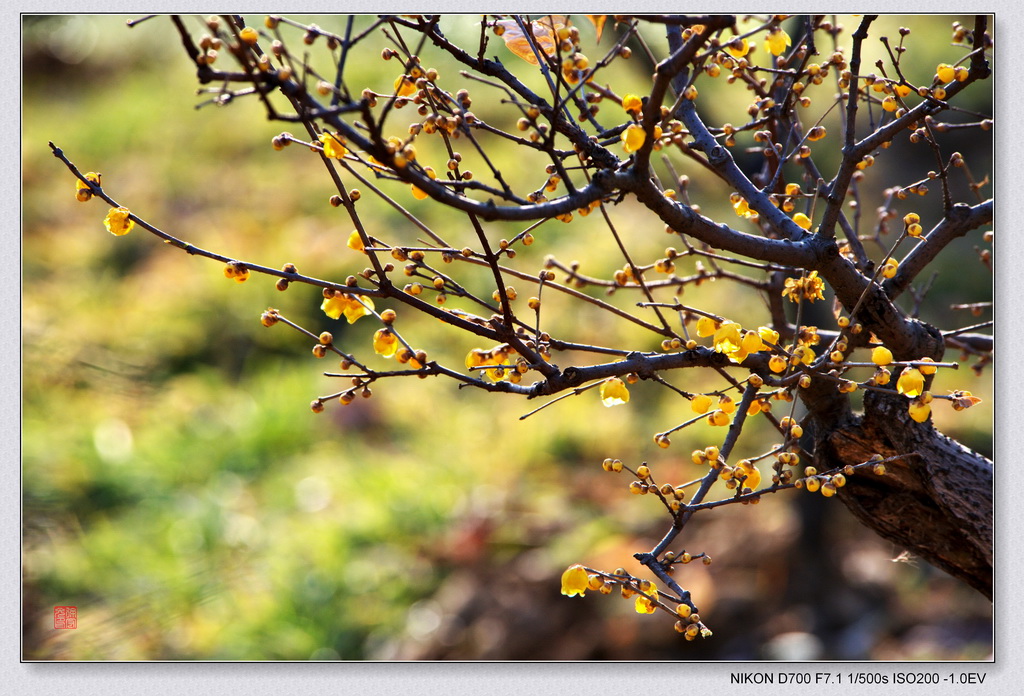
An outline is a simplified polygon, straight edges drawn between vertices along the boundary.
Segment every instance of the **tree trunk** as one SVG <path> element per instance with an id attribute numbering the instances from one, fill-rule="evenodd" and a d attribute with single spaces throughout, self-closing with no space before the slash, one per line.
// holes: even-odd
<path id="1" fill-rule="evenodd" d="M 876 453 L 884 456 L 917 453 L 887 464 L 884 477 L 862 471 L 850 477 L 838 496 L 860 521 L 884 538 L 903 547 L 992 598 L 993 490 L 993 462 L 935 431 L 930 419 L 919 425 L 907 414 L 906 399 L 895 395 L 866 392 L 863 416 L 846 411 L 815 419 L 815 458 L 824 469 L 864 462 Z"/>

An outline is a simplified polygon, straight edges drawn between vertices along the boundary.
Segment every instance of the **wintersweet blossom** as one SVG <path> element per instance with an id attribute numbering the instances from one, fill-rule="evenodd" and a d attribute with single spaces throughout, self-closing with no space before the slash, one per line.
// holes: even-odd
<path id="1" fill-rule="evenodd" d="M 656 605 L 659 595 L 658 590 L 652 584 L 649 590 L 636 596 L 635 605 L 636 612 L 642 614 L 650 614 L 656 612 Z"/>
<path id="2" fill-rule="evenodd" d="M 331 158 L 340 159 L 349 152 L 344 144 L 342 137 L 335 133 L 320 133 L 319 140 L 323 146 L 323 152 L 326 157 Z"/>
<path id="3" fill-rule="evenodd" d="M 321 308 L 331 319 L 337 319 L 344 315 L 350 325 L 363 316 L 371 314 L 374 308 L 373 300 L 367 296 L 358 299 L 351 295 L 339 292 L 330 298 L 325 298 L 322 303 Z"/>
<path id="4" fill-rule="evenodd" d="M 638 114 L 642 108 L 642 101 L 640 97 L 634 94 L 626 94 L 622 99 L 622 107 L 627 113 Z"/>
<path id="5" fill-rule="evenodd" d="M 707 412 L 712 403 L 712 398 L 704 394 L 696 394 L 691 401 L 691 409 L 698 414 L 703 414 Z"/>
<path id="6" fill-rule="evenodd" d="M 717 331 L 719 324 L 712 317 L 702 316 L 697 321 L 696 327 L 697 335 L 700 337 L 705 337 L 713 335 Z"/>
<path id="7" fill-rule="evenodd" d="M 784 52 L 787 47 L 792 45 L 792 41 L 789 35 L 784 30 L 778 29 L 769 33 L 765 41 L 765 48 L 774 56 L 779 56 Z"/>
<path id="8" fill-rule="evenodd" d="M 122 236 L 128 234 L 133 228 L 135 223 L 131 218 L 131 211 L 127 208 L 122 206 L 117 208 L 111 208 L 104 220 L 104 225 L 109 232 L 117 236 Z"/>
<path id="9" fill-rule="evenodd" d="M 604 381 L 601 385 L 600 390 L 600 394 L 603 404 L 607 407 L 628 403 L 630 396 L 629 392 L 622 380 L 616 377 L 612 377 Z"/>
<path id="10" fill-rule="evenodd" d="M 897 390 L 899 393 L 909 397 L 915 397 L 920 396 L 924 389 L 924 376 L 917 368 L 907 367 L 901 373 L 897 382 Z"/>
<path id="11" fill-rule="evenodd" d="M 910 416 L 914 421 L 921 423 L 927 420 L 931 412 L 931 408 L 929 404 L 925 403 L 919 398 L 911 401 L 908 410 Z"/>
<path id="12" fill-rule="evenodd" d="M 818 271 L 812 271 L 805 276 L 798 278 L 786 278 L 785 285 L 781 294 L 792 302 L 798 302 L 801 297 L 811 302 L 820 299 L 824 299 L 823 294 L 824 280 L 818 276 Z"/>
<path id="13" fill-rule="evenodd" d="M 585 568 L 580 564 L 574 564 L 565 570 L 561 577 L 561 593 L 569 597 L 576 596 L 585 596 L 585 592 L 588 588 L 589 584 L 589 576 Z"/>
<path id="14" fill-rule="evenodd" d="M 879 366 L 884 366 L 890 364 L 893 359 L 893 354 L 889 349 L 883 346 L 876 346 L 872 352 L 872 362 Z"/>
<path id="15" fill-rule="evenodd" d="M 76 198 L 81 202 L 86 202 L 90 200 L 93 194 L 92 193 L 90 184 L 100 185 L 100 174 L 93 172 L 89 172 L 84 175 L 89 184 L 79 179 L 76 180 Z"/>
<path id="16" fill-rule="evenodd" d="M 725 50 L 731 55 L 738 58 L 744 57 L 750 51 L 750 44 L 746 38 L 736 38 L 724 46 Z"/>
<path id="17" fill-rule="evenodd" d="M 397 337 L 392 330 L 385 328 L 381 328 L 376 331 L 373 338 L 373 347 L 375 352 L 386 358 L 394 357 L 399 347 L 399 342 Z"/>

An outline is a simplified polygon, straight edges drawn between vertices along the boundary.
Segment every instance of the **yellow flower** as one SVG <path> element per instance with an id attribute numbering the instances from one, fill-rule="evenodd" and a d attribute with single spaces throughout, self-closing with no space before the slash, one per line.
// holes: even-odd
<path id="1" fill-rule="evenodd" d="M 924 391 L 924 375 L 916 368 L 909 367 L 903 369 L 897 382 L 897 389 L 898 393 L 911 397 L 917 397 Z"/>
<path id="2" fill-rule="evenodd" d="M 818 299 L 824 299 L 823 294 L 824 280 L 818 276 L 817 271 L 813 271 L 803 277 L 799 278 L 786 278 L 782 295 L 793 302 L 798 302 L 801 297 L 812 302 Z"/>
<path id="3" fill-rule="evenodd" d="M 632 94 L 626 94 L 622 100 L 622 108 L 628 113 L 635 114 L 639 114 L 642 108 L 642 101 L 639 96 Z"/>
<path id="4" fill-rule="evenodd" d="M 712 404 L 712 400 L 709 396 L 702 394 L 697 394 L 691 401 L 691 408 L 695 413 L 700 414 L 706 413 Z"/>
<path id="5" fill-rule="evenodd" d="M 333 319 L 337 319 L 344 315 L 350 325 L 363 316 L 371 314 L 374 307 L 371 297 L 363 297 L 358 299 L 349 294 L 337 293 L 333 297 L 324 299 L 321 306 L 322 311 Z"/>
<path id="6" fill-rule="evenodd" d="M 564 571 L 561 577 L 561 594 L 571 597 L 578 595 L 583 597 L 589 585 L 589 576 L 585 568 L 580 564 L 574 564 Z"/>
<path id="7" fill-rule="evenodd" d="M 489 353 L 481 349 L 472 349 L 467 355 L 465 361 L 466 367 L 469 368 L 483 366 L 489 357 Z"/>
<path id="8" fill-rule="evenodd" d="M 620 137 L 623 144 L 624 150 L 628 153 L 634 152 L 640 149 L 643 145 L 646 139 L 646 135 L 642 127 L 638 124 L 634 124 L 629 125 L 622 133 Z"/>
<path id="9" fill-rule="evenodd" d="M 763 342 L 774 345 L 778 345 L 779 333 L 769 327 L 763 326 L 758 328 L 758 334 Z"/>
<path id="10" fill-rule="evenodd" d="M 397 351 L 399 346 L 399 342 L 397 337 L 394 332 L 387 328 L 381 328 L 376 331 L 373 338 L 373 347 L 375 352 L 386 358 L 393 357 Z"/>
<path id="11" fill-rule="evenodd" d="M 245 44 L 253 45 L 257 43 L 259 37 L 256 29 L 251 27 L 245 27 L 239 32 L 239 36 Z"/>
<path id="12" fill-rule="evenodd" d="M 758 215 L 755 211 L 751 210 L 747 202 L 744 198 L 740 197 L 733 204 L 734 212 L 739 216 L 748 219 L 752 219 Z"/>
<path id="13" fill-rule="evenodd" d="M 936 69 L 936 75 L 941 83 L 947 83 L 952 82 L 955 78 L 955 69 L 951 66 L 941 62 Z"/>
<path id="14" fill-rule="evenodd" d="M 744 335 L 741 344 L 741 349 L 747 354 L 759 352 L 765 349 L 763 341 L 761 337 L 758 333 L 751 331 L 747 331 Z"/>
<path id="15" fill-rule="evenodd" d="M 897 260 L 891 257 L 886 260 L 886 261 L 881 270 L 881 275 L 886 278 L 893 278 L 897 272 L 899 264 Z"/>
<path id="16" fill-rule="evenodd" d="M 793 351 L 793 357 L 798 363 L 802 363 L 809 366 L 814 359 L 815 355 L 813 350 L 809 347 L 805 345 L 798 345 Z"/>
<path id="17" fill-rule="evenodd" d="M 242 264 L 238 262 L 230 262 L 225 265 L 223 272 L 226 278 L 233 279 L 237 282 L 241 283 L 246 281 L 250 276 L 250 271 Z"/>
<path id="18" fill-rule="evenodd" d="M 811 225 L 811 220 L 806 214 L 802 213 L 798 213 L 793 216 L 793 221 L 800 227 L 806 230 L 810 229 Z"/>
<path id="19" fill-rule="evenodd" d="M 914 421 L 921 423 L 928 419 L 931 411 L 930 405 L 925 403 L 920 399 L 914 399 L 910 404 L 908 410 L 909 414 Z"/>
<path id="20" fill-rule="evenodd" d="M 748 460 L 741 460 L 738 467 L 740 475 L 747 477 L 742 484 L 746 487 L 756 490 L 760 484 L 761 480 L 761 475 L 759 470 Z"/>
<path id="21" fill-rule="evenodd" d="M 732 354 L 739 351 L 742 341 L 742 337 L 740 333 L 740 324 L 733 322 L 729 322 L 721 325 L 716 331 L 713 338 L 714 348 L 717 352 Z"/>
<path id="22" fill-rule="evenodd" d="M 411 187 L 413 197 L 419 200 L 423 200 L 427 198 L 428 194 L 417 186 L 413 185 Z M 435 180 L 437 176 L 435 170 L 431 167 L 425 167 L 424 170 L 430 180 Z"/>
<path id="23" fill-rule="evenodd" d="M 76 199 L 82 202 L 90 200 L 93 195 L 89 185 L 80 179 L 76 179 Z M 89 172 L 85 174 L 85 178 L 90 182 L 98 186 L 100 183 L 100 174 L 93 172 Z"/>
<path id="24" fill-rule="evenodd" d="M 872 352 L 872 362 L 879 366 L 884 366 L 889 364 L 893 361 L 893 356 L 891 351 L 883 346 L 876 346 Z"/>
<path id="25" fill-rule="evenodd" d="M 612 377 L 604 381 L 601 385 L 600 390 L 600 394 L 603 404 L 607 407 L 628 403 L 630 397 L 629 392 L 622 380 L 616 377 Z"/>
<path id="26" fill-rule="evenodd" d="M 414 81 L 405 75 L 400 75 L 394 82 L 395 95 L 404 97 L 411 95 L 417 91 Z"/>
<path id="27" fill-rule="evenodd" d="M 827 129 L 822 126 L 814 126 L 808 131 L 807 136 L 807 140 L 812 142 L 820 140 L 827 136 Z"/>
<path id="28" fill-rule="evenodd" d="M 133 228 L 135 223 L 130 217 L 131 214 L 129 208 L 123 207 L 111 208 L 104 220 L 104 225 L 109 232 L 117 236 L 122 236 L 129 233 Z"/>
<path id="29" fill-rule="evenodd" d="M 782 54 L 787 47 L 792 45 L 791 37 L 783 30 L 777 29 L 769 33 L 765 41 L 765 47 L 772 55 L 777 57 Z"/>
<path id="30" fill-rule="evenodd" d="M 650 588 L 646 593 L 638 594 L 635 601 L 635 609 L 637 613 L 644 614 L 650 614 L 656 612 L 656 607 L 655 603 L 658 599 L 659 595 L 658 591 L 652 584 Z"/>
<path id="31" fill-rule="evenodd" d="M 786 359 L 778 355 L 773 355 L 769 360 L 769 369 L 775 373 L 782 373 L 786 368 Z"/>
<path id="32" fill-rule="evenodd" d="M 728 425 L 731 421 L 730 417 L 725 411 L 718 409 L 708 415 L 708 423 L 714 426 L 723 426 Z"/>
<path id="33" fill-rule="evenodd" d="M 696 329 L 698 337 L 705 337 L 713 335 L 716 331 L 719 323 L 710 317 L 702 316 L 697 321 Z"/>
<path id="34" fill-rule="evenodd" d="M 726 44 L 725 49 L 731 55 L 738 58 L 744 57 L 750 51 L 750 45 L 747 39 L 736 38 Z"/>
<path id="35" fill-rule="evenodd" d="M 474 349 L 467 354 L 465 362 L 467 368 L 487 366 L 496 366 L 484 371 L 490 379 L 496 382 L 509 378 L 515 370 L 510 360 L 507 346 L 499 346 L 492 350 Z"/>
<path id="36" fill-rule="evenodd" d="M 349 152 L 348 151 L 341 136 L 335 133 L 320 133 L 319 140 L 323 146 L 323 152 L 326 157 L 340 159 Z"/>
<path id="37" fill-rule="evenodd" d="M 362 238 L 357 230 L 352 230 L 348 239 L 347 246 L 352 249 L 358 251 L 365 253 Z"/>

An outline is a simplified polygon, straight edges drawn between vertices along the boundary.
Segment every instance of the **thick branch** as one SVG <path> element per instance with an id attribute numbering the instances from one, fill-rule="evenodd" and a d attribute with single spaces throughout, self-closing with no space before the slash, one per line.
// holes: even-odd
<path id="1" fill-rule="evenodd" d="M 899 545 L 967 583 L 988 597 L 992 598 L 993 488 L 993 470 L 991 461 L 937 432 L 929 422 L 919 424 L 910 420 L 903 397 L 873 393 L 865 395 L 865 415 L 861 418 L 849 417 L 838 423 L 818 423 L 816 457 L 826 467 L 863 462 L 876 453 L 886 457 L 898 454 L 917 454 L 886 465 L 887 473 L 881 477 L 864 473 L 849 477 L 847 485 L 840 490 L 839 497 L 860 521 L 883 537 Z"/>

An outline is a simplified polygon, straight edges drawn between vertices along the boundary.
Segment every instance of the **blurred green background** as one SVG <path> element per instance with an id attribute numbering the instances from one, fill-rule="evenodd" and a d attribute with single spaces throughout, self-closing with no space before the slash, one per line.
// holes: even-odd
<path id="1" fill-rule="evenodd" d="M 291 261 L 309 275 L 341 279 L 365 266 L 365 258 L 344 247 L 352 224 L 326 201 L 333 191 L 318 159 L 298 146 L 275 153 L 269 140 L 281 130 L 252 98 L 197 110 L 196 79 L 168 18 L 156 18 L 129 29 L 120 16 L 60 16 L 23 19 L 23 656 L 30 660 L 277 659 L 756 659 L 787 655 L 786 646 L 812 643 L 823 657 L 849 659 L 983 659 L 991 650 L 991 607 L 983 598 L 917 559 L 894 563 L 900 552 L 855 523 L 839 502 L 793 493 L 699 517 L 688 531 L 687 550 L 713 555 L 713 566 L 687 566 L 676 578 L 693 592 L 716 638 L 684 644 L 666 619 L 636 615 L 630 601 L 598 596 L 570 600 L 559 595 L 558 576 L 571 563 L 641 572 L 631 555 L 650 548 L 665 530 L 656 500 L 628 495 L 626 479 L 601 472 L 603 457 L 650 461 L 656 478 L 679 483 L 695 476 L 687 453 L 724 435 L 703 425 L 683 431 L 664 452 L 650 438 L 690 414 L 668 390 L 637 384 L 629 407 L 603 408 L 592 391 L 519 422 L 536 402 L 476 392 L 441 380 L 390 380 L 374 387 L 374 398 L 313 415 L 308 402 L 341 387 L 321 373 L 337 363 L 312 359 L 308 340 L 282 326 L 263 329 L 258 315 L 271 305 L 313 331 L 331 330 L 342 347 L 366 356 L 374 325 L 334 323 L 321 314 L 316 290 L 297 286 L 282 294 L 261 276 L 241 285 L 225 280 L 219 265 L 169 248 L 141 230 L 116 239 L 102 228 L 103 202 L 77 203 L 72 177 L 46 146 L 53 140 L 82 171 L 99 171 L 107 193 L 155 225 L 198 246 L 273 267 Z M 948 311 L 949 303 L 991 300 L 991 277 L 980 264 L 962 272 L 981 236 L 975 233 L 947 251 L 922 316 L 947 329 L 984 320 Z M 547 254 L 584 261 L 582 272 L 606 277 L 622 263 L 606 233 L 590 235 L 579 218 L 569 227 L 543 226 L 516 266 L 534 274 Z M 940 389 L 968 388 L 987 401 L 965 413 L 936 408 L 936 424 L 947 433 L 991 455 L 991 372 L 978 378 L 961 368 Z M 653 350 L 658 342 L 565 298 L 545 297 L 547 317 L 574 312 L 565 338 Z M 951 17 L 912 17 L 910 79 L 926 81 L 937 62 L 958 60 L 964 52 L 949 46 Z M 932 153 L 900 141 L 885 168 L 876 165 L 859 188 L 866 232 L 882 188 L 923 175 Z M 403 335 L 454 367 L 475 343 L 398 308 Z M 683 301 L 753 324 L 765 320 L 760 300 L 714 282 L 688 291 Z M 612 210 L 639 259 L 655 259 L 673 239 L 626 205 Z M 708 120 L 743 122 L 748 95 L 705 79 L 699 86 Z M 360 211 L 372 234 L 409 244 L 421 233 L 366 194 Z M 456 245 L 473 241 L 466 221 L 388 189 Z M 388 89 L 398 66 L 378 60 L 382 40 L 351 66 L 351 84 Z M 692 177 L 691 195 L 706 213 L 735 224 L 724 193 L 704 172 L 680 169 Z M 512 147 L 488 150 L 513 183 L 536 188 L 545 178 Z M 977 179 L 991 170 L 991 142 L 969 133 L 960 147 Z M 473 84 L 475 112 L 499 126 L 513 123 L 493 95 Z M 52 630 L 54 605 L 78 606 L 78 630 Z M 608 77 L 647 85 L 642 60 L 617 64 Z M 933 225 L 942 209 L 937 191 L 907 206 Z M 968 108 L 991 114 L 991 88 L 982 84 L 968 93 Z M 746 430 L 740 447 L 763 452 L 770 433 L 756 424 Z M 449 36 L 474 42 L 479 25 L 453 17 Z M 675 382 L 693 391 L 719 386 L 698 375 L 681 375 Z M 424 53 L 425 62 L 452 76 L 451 92 L 461 87 L 454 67 Z M 517 70 L 516 60 L 494 41 L 490 49 Z M 317 17 L 320 25 L 343 32 L 340 18 Z M 493 238 L 515 234 L 516 226 L 492 226 Z M 621 294 L 608 300 L 627 309 L 637 298 Z M 879 21 L 895 37 L 900 16 Z"/>

